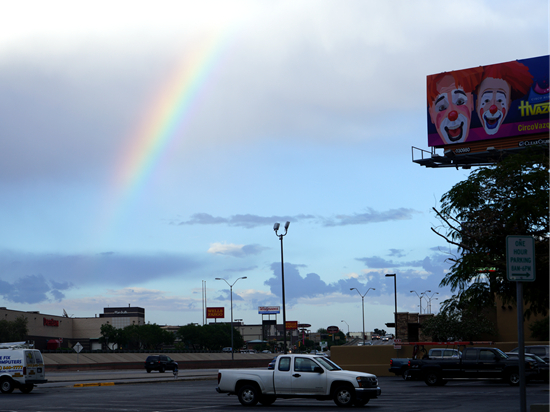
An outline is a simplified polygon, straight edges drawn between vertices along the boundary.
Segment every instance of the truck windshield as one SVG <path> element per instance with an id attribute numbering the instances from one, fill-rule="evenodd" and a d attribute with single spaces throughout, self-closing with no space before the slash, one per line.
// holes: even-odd
<path id="1" fill-rule="evenodd" d="M 500 355 L 500 358 L 505 359 L 509 358 L 509 356 L 507 355 L 499 349 L 497 348 L 495 348 L 495 349 L 498 354 L 499 357 Z"/>
<path id="2" fill-rule="evenodd" d="M 330 371 L 335 370 L 341 370 L 341 368 L 333 362 L 325 357 L 323 356 L 319 356 L 321 357 L 316 357 L 315 360 L 319 363 L 326 369 Z"/>

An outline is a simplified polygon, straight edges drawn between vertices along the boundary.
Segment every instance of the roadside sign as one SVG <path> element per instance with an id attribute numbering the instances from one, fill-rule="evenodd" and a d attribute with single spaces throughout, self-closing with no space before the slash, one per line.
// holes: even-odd
<path id="1" fill-rule="evenodd" d="M 82 351 L 83 347 L 79 342 L 75 344 L 73 348 L 76 351 L 74 352 L 80 353 Z"/>
<path id="2" fill-rule="evenodd" d="M 532 282 L 536 280 L 535 263 L 535 255 L 534 238 L 531 236 L 506 236 L 507 278 L 510 281 L 523 281 Z"/>

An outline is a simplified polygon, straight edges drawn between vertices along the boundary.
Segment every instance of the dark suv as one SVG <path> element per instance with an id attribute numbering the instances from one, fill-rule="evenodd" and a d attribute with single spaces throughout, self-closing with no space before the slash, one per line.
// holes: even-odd
<path id="1" fill-rule="evenodd" d="M 144 366 L 148 374 L 153 370 L 157 370 L 162 373 L 166 370 L 178 370 L 178 364 L 173 360 L 169 357 L 165 355 L 151 355 L 147 357 Z"/>

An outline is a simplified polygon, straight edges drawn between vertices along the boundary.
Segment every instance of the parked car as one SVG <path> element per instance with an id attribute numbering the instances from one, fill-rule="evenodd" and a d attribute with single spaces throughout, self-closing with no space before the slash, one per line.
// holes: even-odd
<path id="1" fill-rule="evenodd" d="M 535 374 L 530 376 L 529 380 L 541 380 L 546 383 L 550 383 L 550 371 L 549 364 L 543 360 L 543 359 L 536 355 L 528 353 L 525 353 L 525 360 L 532 360 L 535 364 L 535 368 L 537 371 Z M 515 352 L 507 352 L 506 354 L 511 358 L 519 359 L 519 353 Z"/>
<path id="2" fill-rule="evenodd" d="M 270 350 L 262 350 L 261 354 L 262 353 L 268 353 L 266 354 L 272 353 Z"/>
<path id="3" fill-rule="evenodd" d="M 232 348 L 230 347 L 224 347 L 222 350 L 223 353 L 230 353 L 232 352 Z"/>
<path id="4" fill-rule="evenodd" d="M 503 380 L 511 385 L 519 385 L 520 381 L 518 359 L 511 359 L 503 352 L 497 348 L 485 347 L 469 347 L 464 349 L 460 359 L 433 359 L 409 360 L 409 368 L 406 373 L 413 379 L 417 378 L 423 379 L 428 386 L 440 386 L 445 384 L 448 380 L 457 379 L 499 379 Z M 525 358 L 525 375 L 527 379 L 536 374 L 535 363 Z"/>
<path id="5" fill-rule="evenodd" d="M 545 362 L 549 362 L 549 345 L 534 345 L 530 346 L 526 346 L 524 347 L 525 353 L 528 353 L 536 355 L 543 359 Z M 516 348 L 510 351 L 511 352 L 518 353 L 518 348 Z"/>
<path id="6" fill-rule="evenodd" d="M 166 370 L 171 370 L 173 371 L 178 369 L 178 364 L 173 360 L 169 357 L 165 355 L 149 355 L 146 360 L 144 366 L 148 374 L 153 370 L 156 370 L 163 374 Z"/>
<path id="7" fill-rule="evenodd" d="M 268 369 L 270 370 L 274 369 L 275 364 L 277 359 L 277 356 L 272 359 L 272 360 L 268 365 Z"/>

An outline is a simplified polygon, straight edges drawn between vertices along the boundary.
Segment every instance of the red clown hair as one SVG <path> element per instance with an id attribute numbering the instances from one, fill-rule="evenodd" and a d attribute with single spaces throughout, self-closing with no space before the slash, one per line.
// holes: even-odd
<path id="1" fill-rule="evenodd" d="M 446 72 L 428 76 L 427 79 L 427 97 L 428 107 L 431 105 L 440 93 L 438 89 L 438 84 L 445 76 L 450 75 L 452 76 L 457 87 L 460 87 L 467 93 L 473 92 L 478 86 L 481 81 L 483 73 L 483 67 L 477 67 L 456 71 Z"/>
<path id="2" fill-rule="evenodd" d="M 526 66 L 517 61 L 512 61 L 504 63 L 487 66 L 484 67 L 483 79 L 488 78 L 502 79 L 510 85 L 511 91 L 511 101 L 515 100 L 527 94 L 533 82 L 533 77 Z"/>

